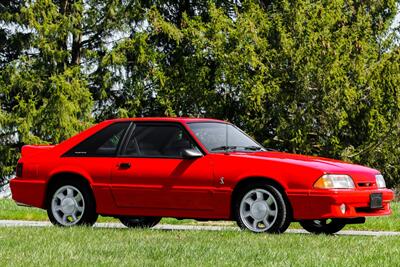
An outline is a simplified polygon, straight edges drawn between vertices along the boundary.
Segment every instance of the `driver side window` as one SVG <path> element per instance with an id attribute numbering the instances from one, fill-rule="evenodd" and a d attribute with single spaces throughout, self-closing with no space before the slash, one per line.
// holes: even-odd
<path id="1" fill-rule="evenodd" d="M 182 154 L 185 149 L 197 149 L 196 145 L 191 140 L 187 135 L 182 128 L 176 125 L 164 125 L 148 124 L 142 123 L 144 124 L 137 124 L 129 140 L 123 155 L 135 157 L 165 157 L 178 158 L 182 157 Z"/>

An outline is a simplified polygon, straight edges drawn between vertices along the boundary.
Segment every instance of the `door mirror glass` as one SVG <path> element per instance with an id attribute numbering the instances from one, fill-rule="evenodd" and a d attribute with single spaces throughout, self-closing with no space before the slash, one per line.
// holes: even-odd
<path id="1" fill-rule="evenodd" d="M 182 154 L 183 158 L 188 159 L 192 159 L 200 157 L 204 156 L 203 155 L 198 149 L 184 149 L 182 152 Z"/>

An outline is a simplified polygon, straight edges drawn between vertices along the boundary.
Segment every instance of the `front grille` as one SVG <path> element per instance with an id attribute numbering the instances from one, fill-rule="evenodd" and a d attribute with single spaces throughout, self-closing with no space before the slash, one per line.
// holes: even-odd
<path id="1" fill-rule="evenodd" d="M 22 177 L 23 168 L 23 164 L 21 163 L 17 163 L 16 170 L 16 176 L 18 177 Z"/>
<path id="2" fill-rule="evenodd" d="M 375 187 L 375 183 L 373 182 L 361 182 L 357 183 L 358 187 L 364 188 L 368 188 Z"/>

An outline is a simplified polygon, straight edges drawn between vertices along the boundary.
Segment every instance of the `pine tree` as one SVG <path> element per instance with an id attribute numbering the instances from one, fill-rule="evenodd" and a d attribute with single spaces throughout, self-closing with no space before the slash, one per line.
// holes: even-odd
<path id="1" fill-rule="evenodd" d="M 0 73 L 0 95 L 1 111 L 0 116 L 2 152 L 2 160 L 5 166 L 1 166 L 1 177 L 10 174 L 15 165 L 15 160 L 19 157 L 18 152 L 23 144 L 57 143 L 86 128 L 91 122 L 92 98 L 87 85 L 87 79 L 81 68 L 81 51 L 78 45 L 82 30 L 82 15 L 83 1 L 64 1 L 55 2 L 47 1 L 15 1 L 0 14 L 3 22 L 3 32 L 12 31 L 9 35 L 9 39 L 20 45 L 11 47 L 15 50 L 8 54 Z M 25 36 L 29 37 L 26 41 Z"/>
<path id="2" fill-rule="evenodd" d="M 400 183 L 398 161 L 400 154 L 399 119 L 400 52 L 397 29 L 391 28 L 400 1 L 395 0 L 375 1 L 335 0 L 331 1 L 251 0 L 240 1 L 172 0 L 142 1 L 90 0 L 26 1 L 14 0 L 1 5 L 0 51 L 0 111 L 1 173 L 3 177 L 11 173 L 18 157 L 18 150 L 24 143 L 56 143 L 67 138 L 96 121 L 115 117 L 156 116 L 188 116 L 213 117 L 231 121 L 243 128 L 266 146 L 289 152 L 327 156 L 364 164 L 380 169 L 389 179 L 391 186 Z"/>

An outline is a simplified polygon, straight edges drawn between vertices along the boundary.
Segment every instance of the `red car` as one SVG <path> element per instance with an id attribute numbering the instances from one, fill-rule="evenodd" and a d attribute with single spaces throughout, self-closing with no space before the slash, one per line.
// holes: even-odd
<path id="1" fill-rule="evenodd" d="M 55 146 L 23 146 L 22 156 L 17 165 L 16 176 L 11 182 L 12 196 L 15 201 L 22 204 L 46 209 L 51 222 L 57 226 L 93 225 L 99 215 L 117 217 L 127 227 L 152 227 L 160 221 L 161 217 L 190 218 L 201 220 L 236 220 L 240 227 L 255 232 L 283 233 L 292 221 L 298 221 L 307 231 L 315 233 L 334 233 L 341 230 L 346 224 L 363 223 L 367 216 L 391 215 L 390 202 L 395 195 L 386 186 L 383 177 L 377 170 L 336 160 L 269 151 L 256 142 L 234 125 L 223 121 L 208 119 L 176 118 L 140 118 L 134 119 L 121 119 L 105 121 Z"/>

